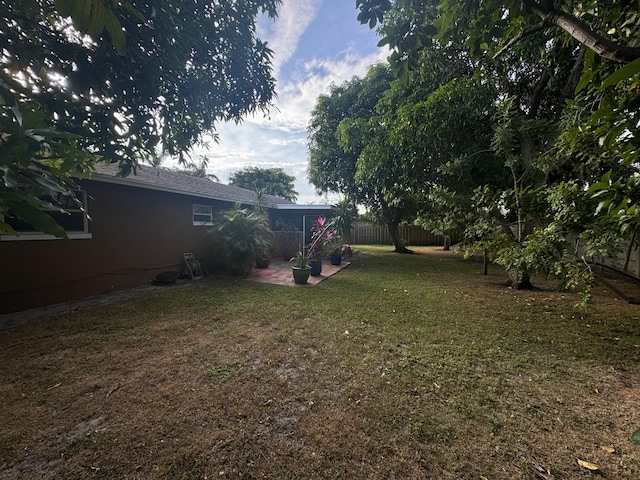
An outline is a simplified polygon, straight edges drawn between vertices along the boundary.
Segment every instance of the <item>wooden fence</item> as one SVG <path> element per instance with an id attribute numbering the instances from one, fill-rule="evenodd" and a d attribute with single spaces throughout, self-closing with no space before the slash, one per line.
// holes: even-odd
<path id="1" fill-rule="evenodd" d="M 393 243 L 387 226 L 374 226 L 366 224 L 358 224 L 352 232 L 345 240 L 348 243 L 370 245 L 392 245 Z M 407 246 L 444 246 L 444 237 L 436 235 L 420 227 L 409 225 L 401 225 L 399 228 L 399 234 Z M 275 256 L 287 259 L 291 258 L 303 243 L 302 232 L 290 232 L 276 231 L 275 235 L 277 248 Z"/>
<path id="2" fill-rule="evenodd" d="M 392 245 L 393 243 L 387 226 L 361 225 L 356 226 L 354 230 L 348 237 L 347 242 L 354 244 L 387 245 Z M 400 238 L 409 246 L 433 246 L 444 245 L 444 237 L 438 236 L 420 227 L 409 225 L 400 225 L 398 229 Z"/>

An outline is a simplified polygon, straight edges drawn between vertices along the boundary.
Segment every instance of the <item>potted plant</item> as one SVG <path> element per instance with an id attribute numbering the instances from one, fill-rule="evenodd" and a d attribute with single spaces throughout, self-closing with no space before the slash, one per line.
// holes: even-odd
<path id="1" fill-rule="evenodd" d="M 337 231 L 333 226 L 334 220 L 328 221 L 324 217 L 320 216 L 316 220 L 312 228 L 312 240 L 308 249 L 309 264 L 311 267 L 311 275 L 316 276 L 320 275 L 322 270 L 322 258 L 331 251 L 331 245 L 337 240 Z"/>
<path id="2" fill-rule="evenodd" d="M 343 239 L 350 234 L 353 229 L 354 224 L 357 217 L 357 209 L 354 203 L 350 199 L 346 198 L 333 205 L 334 215 L 332 219 L 332 224 L 335 229 L 331 239 L 330 260 L 332 265 L 340 265 L 345 254 L 350 253 L 351 249 L 347 243 L 343 243 Z"/>
<path id="3" fill-rule="evenodd" d="M 345 248 L 348 248 L 350 250 L 349 244 L 341 244 L 332 249 L 330 256 L 330 260 L 331 264 L 337 266 L 341 264 L 343 256 L 345 255 Z"/>
<path id="4" fill-rule="evenodd" d="M 255 264 L 256 268 L 260 268 L 264 269 L 269 267 L 271 260 L 271 247 L 264 247 L 256 249 L 255 260 Z"/>
<path id="5" fill-rule="evenodd" d="M 335 229 L 332 229 L 332 222 L 327 222 L 324 217 L 318 217 L 312 229 L 312 236 L 311 243 L 304 248 L 300 248 L 297 254 L 290 260 L 296 262 L 293 268 L 294 280 L 297 283 L 306 283 L 309 275 L 315 276 L 320 275 L 322 267 L 321 261 L 327 247 L 336 235 Z M 304 274 L 299 271 L 309 269 L 304 280 L 298 281 L 295 277 L 301 278 Z"/>
<path id="6" fill-rule="evenodd" d="M 308 264 L 308 257 L 304 254 L 304 249 L 300 249 L 297 253 L 290 261 L 294 262 L 292 269 L 295 284 L 303 284 L 307 283 L 309 277 L 311 272 L 311 268 Z"/>
<path id="7" fill-rule="evenodd" d="M 266 217 L 258 212 L 251 212 L 241 209 L 235 209 L 225 212 L 223 221 L 216 225 L 212 229 L 218 236 L 222 242 L 224 259 L 227 268 L 232 275 L 244 277 L 248 275 L 256 261 L 257 255 L 271 248 L 273 244 L 273 233 L 269 228 Z"/>

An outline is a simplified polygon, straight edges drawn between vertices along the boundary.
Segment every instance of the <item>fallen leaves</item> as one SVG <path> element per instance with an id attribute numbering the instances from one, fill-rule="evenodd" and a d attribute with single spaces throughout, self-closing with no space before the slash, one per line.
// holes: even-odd
<path id="1" fill-rule="evenodd" d="M 598 471 L 599 467 L 593 463 L 586 461 L 578 459 L 577 461 L 580 466 L 589 470 L 594 471 Z"/>

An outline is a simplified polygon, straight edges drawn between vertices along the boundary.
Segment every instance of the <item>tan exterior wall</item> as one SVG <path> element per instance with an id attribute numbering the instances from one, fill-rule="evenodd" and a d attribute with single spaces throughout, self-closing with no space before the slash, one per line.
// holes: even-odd
<path id="1" fill-rule="evenodd" d="M 0 253 L 2 273 L 0 277 L 0 313 L 16 311 L 149 284 L 158 273 L 169 270 L 180 270 L 182 253 L 191 251 L 198 257 L 204 256 L 208 249 L 205 234 L 210 227 L 192 226 L 192 207 L 194 203 L 212 205 L 215 212 L 229 208 L 230 204 L 200 198 L 120 185 L 92 181 L 83 183 L 89 195 L 89 207 L 91 239 L 67 240 L 0 241 Z"/>

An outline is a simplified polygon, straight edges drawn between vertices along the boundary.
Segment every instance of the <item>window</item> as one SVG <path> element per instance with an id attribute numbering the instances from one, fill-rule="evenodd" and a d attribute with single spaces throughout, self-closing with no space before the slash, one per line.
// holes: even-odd
<path id="1" fill-rule="evenodd" d="M 70 239 L 83 239 L 92 238 L 88 228 L 87 203 L 87 195 L 85 191 L 81 191 L 76 194 L 78 198 L 83 204 L 83 210 L 70 198 L 60 194 L 54 203 L 60 205 L 65 211 L 64 213 L 57 210 L 45 210 L 58 224 L 64 228 L 67 234 Z M 7 216 L 3 220 L 14 229 L 20 235 L 18 236 L 7 234 L 0 235 L 0 240 L 4 241 L 11 240 L 42 240 L 59 239 L 56 237 L 40 232 L 31 225 L 17 218 L 12 218 Z"/>
<path id="2" fill-rule="evenodd" d="M 192 214 L 193 221 L 193 225 L 201 226 L 204 225 L 213 225 L 213 209 L 211 205 L 205 205 L 193 204 L 193 216 Z"/>

